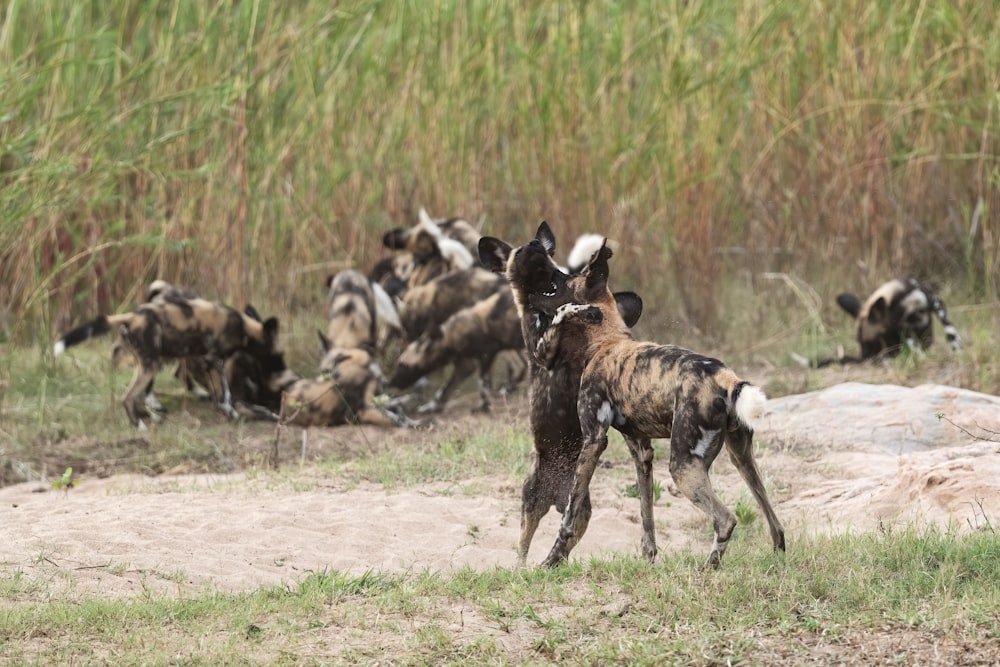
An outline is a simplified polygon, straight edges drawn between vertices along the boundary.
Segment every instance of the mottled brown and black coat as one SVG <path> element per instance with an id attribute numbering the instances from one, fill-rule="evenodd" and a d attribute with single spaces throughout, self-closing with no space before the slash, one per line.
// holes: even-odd
<path id="1" fill-rule="evenodd" d="M 416 382 L 450 363 L 454 364 L 452 375 L 431 401 L 420 408 L 420 412 L 437 412 L 442 409 L 457 386 L 478 367 L 481 402 L 476 410 L 486 412 L 490 407 L 492 390 L 491 371 L 498 354 L 505 350 L 523 350 L 524 346 L 518 314 L 514 305 L 512 292 L 506 284 L 502 284 L 500 291 L 473 305 L 459 310 L 440 324 L 433 324 L 403 350 L 389 379 L 389 387 L 406 390 Z"/>
<path id="2" fill-rule="evenodd" d="M 222 385 L 220 407 L 231 416 L 235 415 L 223 369 L 226 359 L 238 352 L 244 352 L 266 368 L 284 368 L 283 356 L 278 344 L 278 321 L 274 317 L 262 322 L 225 305 L 198 298 L 187 298 L 178 293 L 165 292 L 131 312 L 117 315 L 103 315 L 64 334 L 55 344 L 56 355 L 93 337 L 112 332 L 116 333 L 116 354 L 129 354 L 137 361 L 134 375 L 123 400 L 127 416 L 134 426 L 145 428 L 145 421 L 150 415 L 144 403 L 149 386 L 164 361 L 200 357 L 210 358 L 220 373 Z"/>
<path id="3" fill-rule="evenodd" d="M 506 276 L 511 286 L 530 363 L 530 426 L 533 445 L 532 466 L 522 486 L 520 530 L 517 548 L 519 563 L 525 564 L 533 537 L 542 518 L 554 506 L 560 514 L 565 511 L 583 441 L 577 409 L 577 401 L 583 364 L 557 350 L 547 364 L 538 363 L 535 352 L 539 339 L 551 322 L 551 316 L 531 306 L 528 300 L 530 294 L 550 290 L 557 276 L 566 277 L 552 260 L 556 247 L 556 240 L 547 224 L 542 222 L 534 239 L 516 249 L 494 237 L 484 237 L 478 246 L 483 266 Z M 632 292 L 615 293 L 616 302 L 625 321 L 631 326 L 639 319 L 642 309 L 641 299 Z M 591 512 L 589 492 L 581 498 L 577 525 L 578 537 L 582 536 Z M 587 254 L 578 244 L 570 254 Z"/>
<path id="4" fill-rule="evenodd" d="M 954 352 L 961 348 L 961 339 L 956 329 L 949 319 L 945 304 L 932 290 L 913 278 L 889 280 L 878 287 L 863 303 L 854 294 L 844 293 L 837 296 L 837 304 L 856 321 L 857 331 L 856 335 L 860 350 L 860 357 L 845 356 L 817 364 L 857 362 L 887 356 L 896 356 L 902 349 L 925 350 L 933 343 L 933 316 L 937 316 L 941 323 L 947 340 Z"/>
<path id="5" fill-rule="evenodd" d="M 576 465 L 573 485 L 558 537 L 544 564 L 551 566 L 563 561 L 578 541 L 586 522 L 580 518 L 591 478 L 608 441 L 607 430 L 612 427 L 622 433 L 635 459 L 643 528 L 642 550 L 649 559 L 656 556 L 655 533 L 652 514 L 652 438 L 670 438 L 670 471 L 677 488 L 712 520 L 716 538 L 706 564 L 718 567 L 737 522 L 734 514 L 717 497 L 709 480 L 708 470 L 724 446 L 764 513 L 775 549 L 784 550 L 784 531 L 770 503 L 752 451 L 753 424 L 764 408 L 766 398 L 760 389 L 739 377 L 721 361 L 677 346 L 636 341 L 620 315 L 614 296 L 607 288 L 611 250 L 605 247 L 595 254 L 581 274 L 565 278 L 557 275 L 550 286 L 531 292 L 527 303 L 553 318 L 536 344 L 535 357 L 545 366 L 558 359 L 574 368 L 582 367 L 577 406 L 584 444 Z"/>

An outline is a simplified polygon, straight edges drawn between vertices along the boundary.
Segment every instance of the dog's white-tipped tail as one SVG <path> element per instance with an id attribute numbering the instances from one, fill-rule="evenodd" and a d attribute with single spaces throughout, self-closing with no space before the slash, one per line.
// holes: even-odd
<path id="1" fill-rule="evenodd" d="M 53 351 L 54 356 L 58 356 L 65 352 L 66 348 L 65 342 L 61 339 L 54 344 Z"/>
<path id="2" fill-rule="evenodd" d="M 753 430 L 755 422 L 763 415 L 767 400 L 765 393 L 758 387 L 746 382 L 742 382 L 734 388 L 734 412 L 740 423 Z"/>
<path id="3" fill-rule="evenodd" d="M 578 272 L 588 263 L 594 254 L 601 248 L 605 241 L 605 237 L 598 234 L 589 233 L 580 236 L 576 241 L 567 259 L 567 264 L 570 272 Z"/>

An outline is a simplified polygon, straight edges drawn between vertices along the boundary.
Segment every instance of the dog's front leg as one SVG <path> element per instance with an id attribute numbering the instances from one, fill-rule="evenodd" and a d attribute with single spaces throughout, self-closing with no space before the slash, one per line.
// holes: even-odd
<path id="1" fill-rule="evenodd" d="M 578 403 L 579 412 L 584 444 L 578 457 L 572 487 L 557 539 L 542 565 L 548 567 L 556 566 L 567 559 L 570 551 L 575 547 L 585 532 L 590 519 L 589 496 L 589 484 L 601 456 L 608 444 L 607 432 L 610 425 L 613 412 L 611 405 L 600 393 L 581 394 Z"/>
<path id="2" fill-rule="evenodd" d="M 218 374 L 222 390 L 222 397 L 219 406 L 223 413 L 231 419 L 235 419 L 238 415 L 232 404 L 232 395 L 227 375 L 225 371 L 225 361 L 219 357 L 215 359 L 216 370 Z"/>

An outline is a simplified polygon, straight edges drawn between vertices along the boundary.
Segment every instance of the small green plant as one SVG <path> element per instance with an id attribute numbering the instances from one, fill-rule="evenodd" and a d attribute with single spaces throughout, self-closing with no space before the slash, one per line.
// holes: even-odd
<path id="1" fill-rule="evenodd" d="M 735 508 L 735 513 L 739 526 L 748 526 L 754 523 L 757 518 L 757 512 L 746 502 L 740 499 Z"/>
<path id="2" fill-rule="evenodd" d="M 626 497 L 633 498 L 639 498 L 639 490 L 637 484 L 633 483 L 625 486 L 622 490 L 622 492 Z M 662 485 L 658 480 L 654 479 L 652 482 L 652 489 L 654 502 L 658 502 L 661 497 L 663 489 Z"/>
<path id="3" fill-rule="evenodd" d="M 68 494 L 69 489 L 79 484 L 79 480 L 73 478 L 73 471 L 72 467 L 67 467 L 60 479 L 52 481 L 52 486 L 54 489 L 61 490 Z"/>

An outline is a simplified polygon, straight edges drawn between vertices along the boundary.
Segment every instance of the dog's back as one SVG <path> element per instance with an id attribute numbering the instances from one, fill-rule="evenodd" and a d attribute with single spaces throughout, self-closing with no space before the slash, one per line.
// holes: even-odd
<path id="1" fill-rule="evenodd" d="M 376 349 L 377 331 L 376 304 L 374 291 L 368 278 L 357 270 L 343 270 L 328 279 L 328 318 L 327 337 L 332 347 L 339 348 L 350 348 L 365 347 L 373 351 Z"/>

